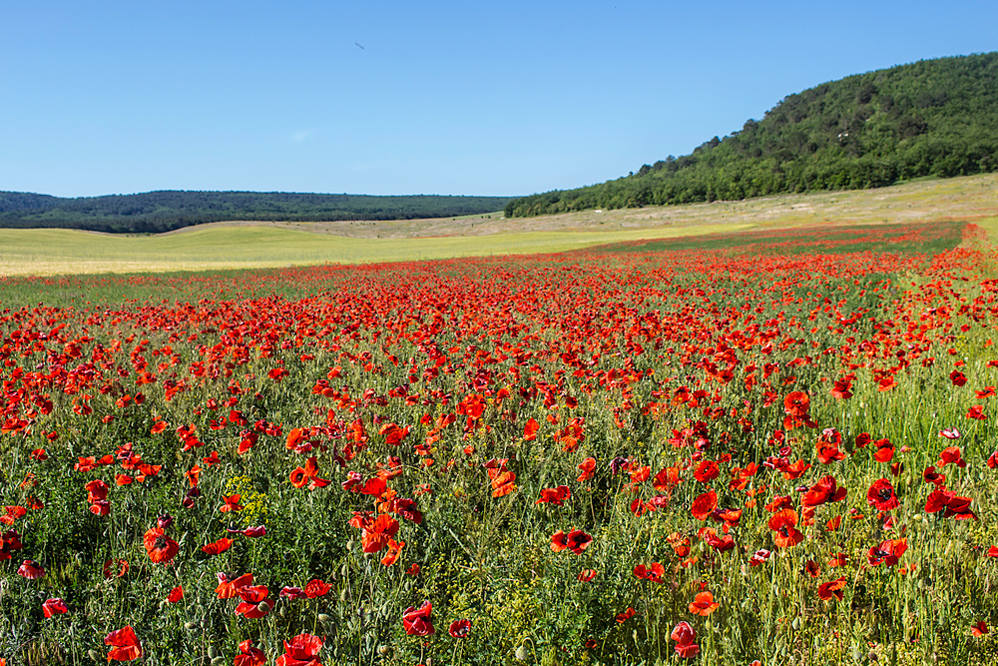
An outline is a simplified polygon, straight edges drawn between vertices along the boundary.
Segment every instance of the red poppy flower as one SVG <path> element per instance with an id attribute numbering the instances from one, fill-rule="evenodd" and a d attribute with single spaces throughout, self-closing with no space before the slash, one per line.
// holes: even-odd
<path id="1" fill-rule="evenodd" d="M 983 412 L 984 407 L 980 405 L 976 405 L 969 408 L 967 412 L 966 417 L 967 418 L 978 420 L 987 420 L 987 415 Z"/>
<path id="2" fill-rule="evenodd" d="M 836 479 L 832 476 L 825 476 L 813 485 L 805 494 L 802 499 L 803 506 L 818 506 L 828 502 L 835 502 L 845 499 L 847 492 L 845 488 L 838 487 Z"/>
<path id="3" fill-rule="evenodd" d="M 67 606 L 61 598 L 49 598 L 42 604 L 43 612 L 45 618 L 50 618 L 54 615 L 62 614 L 66 614 L 69 612 Z"/>
<path id="4" fill-rule="evenodd" d="M 27 509 L 21 506 L 4 506 L 4 515 L 0 515 L 0 523 L 2 523 L 9 526 L 14 524 L 16 520 L 26 515 Z"/>
<path id="5" fill-rule="evenodd" d="M 945 448 L 940 454 L 939 459 L 936 464 L 936 468 L 941 468 L 948 464 L 955 464 L 957 467 L 962 468 L 966 467 L 966 463 L 962 458 L 962 453 L 960 447 L 955 446 L 951 446 Z"/>
<path id="6" fill-rule="evenodd" d="M 597 571 L 593 569 L 584 569 L 578 574 L 577 579 L 581 582 L 589 582 L 593 580 L 597 574 Z"/>
<path id="7" fill-rule="evenodd" d="M 228 599 L 237 596 L 243 588 L 252 585 L 253 581 L 253 573 L 244 574 L 234 579 L 230 580 L 226 574 L 221 573 L 215 574 L 219 581 L 219 584 L 216 589 L 217 599 Z"/>
<path id="8" fill-rule="evenodd" d="M 397 560 L 400 555 L 401 551 L 407 544 L 403 541 L 397 541 L 393 538 L 389 538 L 386 545 L 387 549 L 385 554 L 380 561 L 383 566 L 392 566 Z"/>
<path id="9" fill-rule="evenodd" d="M 277 658 L 275 666 L 322 666 L 317 656 L 323 645 L 323 639 L 309 634 L 299 634 L 288 641 L 284 641 L 285 653 Z"/>
<path id="10" fill-rule="evenodd" d="M 25 578 L 32 580 L 40 578 L 45 574 L 44 569 L 32 560 L 26 558 L 17 570 L 17 574 Z"/>
<path id="11" fill-rule="evenodd" d="M 242 615 L 249 619 L 258 619 L 264 617 L 269 613 L 271 606 L 268 597 L 269 593 L 269 589 L 263 585 L 251 586 L 247 585 L 238 589 L 238 595 L 242 601 L 236 607 L 234 612 L 238 615 Z"/>
<path id="12" fill-rule="evenodd" d="M 926 482 L 935 484 L 937 487 L 941 487 L 945 483 L 946 477 L 945 475 L 937 473 L 934 466 L 927 466 L 923 472 L 923 480 Z"/>
<path id="13" fill-rule="evenodd" d="M 719 535 L 713 528 L 701 528 L 698 532 L 698 536 L 706 543 L 720 552 L 724 552 L 732 549 L 735 545 L 733 538 L 729 535 Z"/>
<path id="14" fill-rule="evenodd" d="M 177 586 L 172 588 L 166 600 L 170 603 L 177 603 L 182 599 L 184 595 L 184 591 L 182 586 Z"/>
<path id="15" fill-rule="evenodd" d="M 695 498 L 691 507 L 691 514 L 698 520 L 703 521 L 707 519 L 717 506 L 717 494 L 713 489 L 708 492 L 701 494 Z"/>
<path id="16" fill-rule="evenodd" d="M 985 635 L 989 633 L 989 629 L 986 623 L 982 620 L 975 625 L 971 627 L 971 632 L 973 636 L 978 637 Z"/>
<path id="17" fill-rule="evenodd" d="M 632 607 L 628 607 L 624 612 L 620 613 L 615 616 L 615 620 L 618 624 L 622 624 L 628 620 L 636 615 L 636 610 Z"/>
<path id="18" fill-rule="evenodd" d="M 718 477 L 720 473 L 720 469 L 716 461 L 709 460 L 701 460 L 698 464 L 694 472 L 694 476 L 699 482 L 706 483 Z"/>
<path id="19" fill-rule="evenodd" d="M 841 378 L 836 380 L 830 394 L 837 399 L 847 399 L 851 398 L 853 394 L 851 390 L 852 380 L 845 378 Z"/>
<path id="20" fill-rule="evenodd" d="M 107 656 L 108 661 L 131 661 L 140 658 L 142 654 L 141 646 L 133 629 L 129 624 L 124 627 L 111 632 L 104 638 L 104 644 L 112 647 Z"/>
<path id="21" fill-rule="evenodd" d="M 567 535 L 561 530 L 552 535 L 551 540 L 551 548 L 555 553 L 567 549 L 577 555 L 582 553 L 590 545 L 593 540 L 592 536 L 578 529 L 573 529 Z"/>
<path id="22" fill-rule="evenodd" d="M 872 566 L 878 566 L 885 563 L 888 566 L 892 566 L 898 563 L 899 559 L 907 549 L 907 540 L 902 538 L 895 540 L 887 540 L 882 542 L 877 546 L 870 548 L 868 555 L 868 563 Z"/>
<path id="23" fill-rule="evenodd" d="M 697 593 L 693 602 L 689 604 L 689 611 L 694 614 L 706 617 L 719 608 L 720 604 L 714 601 L 713 594 L 708 591 Z"/>
<path id="24" fill-rule="evenodd" d="M 455 638 L 464 638 L 469 635 L 471 626 L 470 620 L 466 619 L 459 619 L 451 623 L 448 631 L 449 635 Z"/>
<path id="25" fill-rule="evenodd" d="M 895 493 L 894 486 L 886 479 L 880 479 L 873 482 L 868 490 L 867 497 L 868 504 L 880 511 L 888 511 L 898 507 L 900 503 Z"/>
<path id="26" fill-rule="evenodd" d="M 577 467 L 581 472 L 577 479 L 577 482 L 582 483 L 592 478 L 594 474 L 596 465 L 596 460 L 590 456 L 577 466 Z"/>
<path id="27" fill-rule="evenodd" d="M 875 460 L 879 462 L 889 462 L 893 459 L 895 446 L 886 437 L 872 442 L 876 449 L 874 456 Z"/>
<path id="28" fill-rule="evenodd" d="M 252 646 L 251 640 L 244 640 L 239 645 L 240 654 L 236 655 L 234 662 L 234 666 L 265 666 L 266 662 L 266 658 L 265 653 L 261 650 Z"/>
<path id="29" fill-rule="evenodd" d="M 687 622 L 682 621 L 672 630 L 670 638 L 678 643 L 675 647 L 676 653 L 682 658 L 691 658 L 695 656 L 699 653 L 699 646 L 693 642 L 696 638 L 696 632 Z"/>
<path id="30" fill-rule="evenodd" d="M 670 467 L 662 468 L 655 476 L 652 481 L 655 489 L 661 492 L 669 492 L 673 488 L 678 485 L 681 480 L 679 473 L 679 467 Z"/>
<path id="31" fill-rule="evenodd" d="M 332 589 L 332 585 L 319 579 L 314 579 L 309 581 L 304 589 L 305 594 L 309 599 L 324 596 Z"/>
<path id="32" fill-rule="evenodd" d="M 555 488 L 542 488 L 540 491 L 540 497 L 534 504 L 550 503 L 556 506 L 562 506 L 564 502 L 571 498 L 571 490 L 566 485 L 560 485 Z"/>
<path id="33" fill-rule="evenodd" d="M 278 596 L 282 598 L 297 599 L 307 598 L 303 589 L 299 587 L 292 587 L 286 586 L 281 589 Z"/>
<path id="34" fill-rule="evenodd" d="M 660 583 L 662 582 L 665 571 L 664 566 L 656 561 L 647 566 L 640 564 L 635 566 L 633 570 L 633 575 L 638 578 Z"/>
<path id="35" fill-rule="evenodd" d="M 823 600 L 828 600 L 835 599 L 842 602 L 844 596 L 842 591 L 846 585 L 846 581 L 845 577 L 841 577 L 833 581 L 822 583 L 818 589 L 818 595 Z"/>
<path id="36" fill-rule="evenodd" d="M 205 545 L 201 547 L 201 550 L 209 555 L 216 555 L 226 551 L 234 544 L 233 540 L 228 538 L 222 538 L 214 542 Z"/>
<path id="37" fill-rule="evenodd" d="M 510 494 L 516 490 L 515 480 L 517 475 L 504 467 L 497 469 L 489 469 L 488 471 L 491 481 L 491 486 L 493 490 L 492 497 L 497 498 Z"/>
<path id="38" fill-rule="evenodd" d="M 408 607 L 403 614 L 403 627 L 406 634 L 421 636 L 426 636 L 434 633 L 434 629 L 431 616 L 432 610 L 432 604 L 428 601 L 424 601 L 419 609 L 412 607 Z"/>
<path id="39" fill-rule="evenodd" d="M 318 477 L 318 465 L 316 456 L 308 458 L 304 467 L 298 467 L 291 473 L 290 478 L 291 483 L 297 488 L 303 488 L 307 483 L 310 490 L 327 486 L 331 481 Z"/>
<path id="40" fill-rule="evenodd" d="M 244 508 L 243 505 L 239 504 L 241 498 L 241 494 L 233 494 L 231 495 L 222 497 L 224 504 L 219 509 L 219 511 L 225 513 L 235 511 L 240 511 Z"/>
<path id="41" fill-rule="evenodd" d="M 768 522 L 769 528 L 775 532 L 774 541 L 777 547 L 784 548 L 788 548 L 798 544 L 803 540 L 804 535 L 795 528 L 798 523 L 798 517 L 797 512 L 792 509 L 782 509 L 771 517 Z"/>
<path id="42" fill-rule="evenodd" d="M 148 530 L 145 534 L 143 539 L 143 543 L 149 557 L 153 563 L 161 563 L 166 564 L 170 562 L 179 551 L 179 546 L 176 541 L 165 535 L 164 528 L 155 527 Z"/>
<path id="43" fill-rule="evenodd" d="M 795 391 L 788 394 L 784 400 L 784 410 L 788 415 L 800 418 L 807 414 L 810 408 L 810 399 L 806 392 L 799 391 Z"/>

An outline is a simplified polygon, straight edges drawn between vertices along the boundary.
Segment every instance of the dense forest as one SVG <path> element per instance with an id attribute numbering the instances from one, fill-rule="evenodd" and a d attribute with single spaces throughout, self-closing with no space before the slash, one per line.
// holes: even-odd
<path id="1" fill-rule="evenodd" d="M 60 227 L 112 232 L 162 232 L 199 223 L 228 220 L 315 221 L 366 219 L 404 219 L 478 214 L 501 210 L 510 198 L 490 197 L 425 195 L 403 196 L 378 196 L 335 194 L 187 191 L 158 191 L 139 194 L 70 198 L 62 198 L 38 194 L 0 191 L 0 227 L 13 228 L 44 227 Z"/>
<path id="2" fill-rule="evenodd" d="M 921 176 L 950 177 L 998 170 L 998 51 L 987 54 L 929 60 L 853 76 L 790 95 L 758 120 L 748 120 L 741 129 L 721 139 L 716 136 L 685 156 L 645 164 L 634 174 L 604 183 L 572 190 L 549 192 L 511 200 L 504 210 L 508 217 L 597 208 L 613 208 L 737 199 L 778 193 L 878 187 Z"/>

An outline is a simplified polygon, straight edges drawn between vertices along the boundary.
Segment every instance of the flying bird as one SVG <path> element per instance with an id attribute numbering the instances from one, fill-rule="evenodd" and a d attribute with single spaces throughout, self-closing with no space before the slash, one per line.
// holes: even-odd
<path id="1" fill-rule="evenodd" d="M 354 42 L 355 45 L 362 50 L 366 50 L 364 46 L 358 42 Z"/>

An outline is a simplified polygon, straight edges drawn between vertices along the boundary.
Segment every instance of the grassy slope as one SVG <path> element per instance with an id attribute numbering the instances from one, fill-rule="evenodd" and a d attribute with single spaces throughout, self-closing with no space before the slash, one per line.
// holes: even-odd
<path id="1" fill-rule="evenodd" d="M 306 224 L 282 223 L 245 225 L 209 225 L 181 233 L 146 236 L 107 235 L 60 229 L 0 230 L 0 275 L 44 275 L 267 267 L 329 263 L 359 263 L 503 254 L 557 252 L 613 242 L 816 224 L 871 223 L 957 219 L 978 221 L 998 229 L 998 174 L 953 179 L 924 181 L 874 190 L 766 197 L 756 200 L 597 212 L 587 211 L 538 218 L 505 220 L 496 218 Z"/>

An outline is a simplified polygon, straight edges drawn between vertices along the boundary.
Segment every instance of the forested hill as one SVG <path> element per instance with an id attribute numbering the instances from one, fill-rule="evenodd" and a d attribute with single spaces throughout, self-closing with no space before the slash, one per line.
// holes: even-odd
<path id="1" fill-rule="evenodd" d="M 38 194 L 0 191 L 0 228 L 62 227 L 114 232 L 160 232 L 200 223 L 229 220 L 318 221 L 368 219 L 402 219 L 457 216 L 498 211 L 509 201 L 508 197 L 444 196 L 437 195 L 379 196 L 333 194 L 269 193 L 262 192 L 160 191 L 137 194 L 71 198 L 62 198 Z"/>
<path id="2" fill-rule="evenodd" d="M 787 192 L 877 187 L 920 176 L 957 176 L 998 170 L 998 51 L 986 54 L 928 60 L 840 79 L 787 97 L 758 121 L 748 120 L 741 129 L 721 139 L 716 137 L 696 148 L 691 155 L 657 161 L 623 178 L 573 190 L 549 192 L 511 200 L 505 208 L 506 216 L 524 216 L 594 208 L 613 208 L 737 199 Z"/>

